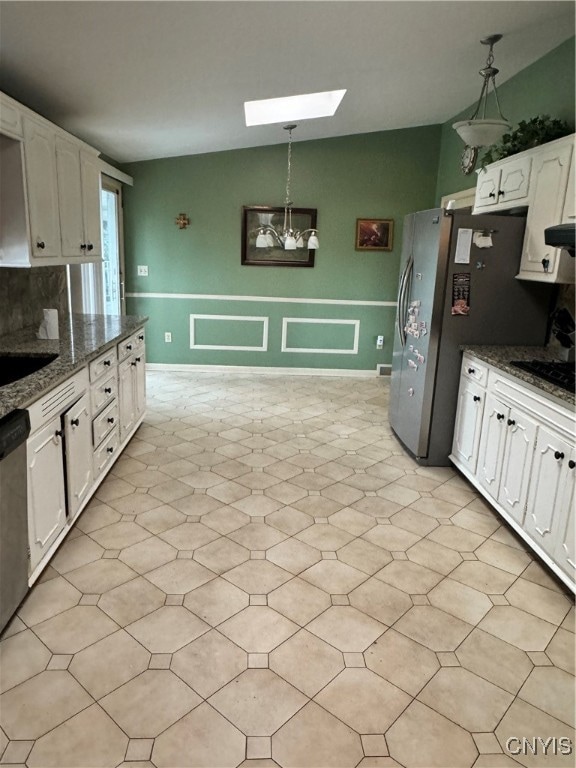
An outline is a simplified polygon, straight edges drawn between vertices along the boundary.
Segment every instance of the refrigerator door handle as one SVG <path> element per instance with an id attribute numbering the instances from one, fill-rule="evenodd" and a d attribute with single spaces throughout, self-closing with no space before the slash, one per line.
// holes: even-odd
<path id="1" fill-rule="evenodd" d="M 398 310 L 397 323 L 397 329 L 400 341 L 403 347 L 406 343 L 406 334 L 405 329 L 407 308 L 406 303 L 408 292 L 407 290 L 409 281 L 413 268 L 414 261 L 411 255 L 404 272 L 401 283 Z"/>
<path id="2" fill-rule="evenodd" d="M 406 283 L 406 276 L 408 273 L 408 265 L 407 263 L 400 279 L 400 287 L 398 290 L 398 310 L 396 314 L 396 331 L 401 344 L 404 346 L 406 338 L 402 324 L 402 320 L 404 316 L 404 287 Z"/>

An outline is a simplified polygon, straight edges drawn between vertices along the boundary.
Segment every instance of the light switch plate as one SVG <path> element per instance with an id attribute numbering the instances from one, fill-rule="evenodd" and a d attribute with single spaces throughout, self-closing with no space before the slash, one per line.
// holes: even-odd
<path id="1" fill-rule="evenodd" d="M 144 265 L 138 265 L 137 268 L 137 272 L 138 276 L 148 276 L 148 266 Z"/>

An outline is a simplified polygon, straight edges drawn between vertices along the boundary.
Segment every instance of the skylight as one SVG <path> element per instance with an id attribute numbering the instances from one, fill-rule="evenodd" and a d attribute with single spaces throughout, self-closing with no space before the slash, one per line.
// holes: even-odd
<path id="1" fill-rule="evenodd" d="M 334 115 L 346 91 L 346 89 L 253 101 L 244 102 L 246 125 L 251 126 L 330 116 Z"/>

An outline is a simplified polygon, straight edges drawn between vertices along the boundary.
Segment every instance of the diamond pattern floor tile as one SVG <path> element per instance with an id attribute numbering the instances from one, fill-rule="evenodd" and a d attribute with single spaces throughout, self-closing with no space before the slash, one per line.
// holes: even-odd
<path id="1" fill-rule="evenodd" d="M 472 487 L 451 467 L 420 467 L 404 450 L 387 423 L 389 383 L 385 378 L 350 378 L 155 371 L 147 374 L 147 417 L 12 620 L 1 639 L 0 761 L 32 768 L 215 768 L 396 768 L 400 766 L 499 768 L 532 759 L 506 756 L 506 738 L 520 734 L 573 735 L 574 647 L 574 601 Z"/>

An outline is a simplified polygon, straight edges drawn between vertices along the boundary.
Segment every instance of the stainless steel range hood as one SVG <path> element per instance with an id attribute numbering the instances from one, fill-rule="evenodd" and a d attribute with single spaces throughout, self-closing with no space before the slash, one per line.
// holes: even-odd
<path id="1" fill-rule="evenodd" d="M 549 227 L 544 230 L 545 240 L 545 244 L 564 249 L 574 258 L 575 254 L 576 223 L 567 223 Z"/>

